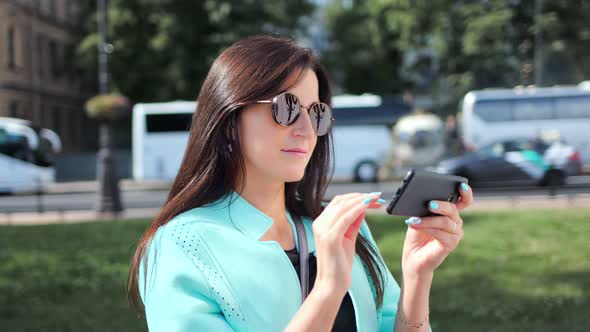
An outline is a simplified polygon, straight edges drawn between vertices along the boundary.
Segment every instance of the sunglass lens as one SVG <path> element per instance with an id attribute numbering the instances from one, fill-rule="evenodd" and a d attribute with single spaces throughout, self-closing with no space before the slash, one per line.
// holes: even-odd
<path id="1" fill-rule="evenodd" d="M 283 126 L 289 126 L 297 120 L 300 110 L 300 105 L 298 100 L 296 96 L 292 94 L 288 93 L 283 93 L 275 98 L 273 106 L 273 114 L 275 121 L 279 124 Z"/>
<path id="2" fill-rule="evenodd" d="M 318 136 L 322 136 L 326 134 L 329 130 L 331 126 L 332 122 L 332 110 L 327 104 L 323 103 L 315 103 L 310 110 L 310 118 L 312 125 Z"/>

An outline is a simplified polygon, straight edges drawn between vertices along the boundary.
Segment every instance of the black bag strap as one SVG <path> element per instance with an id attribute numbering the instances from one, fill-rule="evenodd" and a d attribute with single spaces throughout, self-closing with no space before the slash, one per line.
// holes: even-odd
<path id="1" fill-rule="evenodd" d="M 309 293 L 309 259 L 308 246 L 305 228 L 299 216 L 294 215 L 293 219 L 296 227 L 299 247 L 299 256 L 300 276 L 300 280 L 302 296 L 302 303 L 306 298 Z"/>

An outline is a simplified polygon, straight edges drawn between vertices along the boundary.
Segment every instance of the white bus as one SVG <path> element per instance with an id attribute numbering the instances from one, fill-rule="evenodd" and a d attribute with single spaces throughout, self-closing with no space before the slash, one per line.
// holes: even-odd
<path id="1" fill-rule="evenodd" d="M 50 183 L 55 181 L 55 170 L 53 166 L 55 154 L 61 151 L 61 142 L 59 136 L 54 132 L 45 128 L 37 128 L 29 121 L 21 119 L 0 117 L 0 194 L 44 191 Z"/>
<path id="2" fill-rule="evenodd" d="M 333 97 L 334 110 L 336 120 L 333 130 L 335 153 L 334 180 L 375 181 L 380 166 L 391 147 L 391 124 L 400 116 L 409 112 L 409 108 L 405 108 L 374 95 L 351 96 L 351 95 Z M 137 180 L 173 180 L 179 168 L 187 142 L 192 113 L 197 109 L 196 103 L 188 101 L 175 101 L 173 102 L 136 104 L 133 109 L 132 132 L 133 178 Z"/>
<path id="3" fill-rule="evenodd" d="M 574 147 L 579 152 L 582 162 L 586 165 L 590 164 L 590 89 L 582 84 L 575 86 L 563 86 L 543 88 L 530 87 L 526 88 L 502 89 L 472 91 L 466 94 L 462 102 L 461 113 L 461 121 L 463 144 L 469 150 L 475 150 L 494 141 L 514 137 L 536 137 L 547 131 L 557 131 L 563 140 Z"/>
<path id="4" fill-rule="evenodd" d="M 196 109 L 196 102 L 188 101 L 176 101 L 172 102 L 136 104 L 133 109 L 132 128 L 132 170 L 133 178 L 137 180 L 173 180 L 178 172 L 187 143 L 192 115 Z"/>
<path id="5" fill-rule="evenodd" d="M 334 111 L 335 122 L 332 130 L 334 150 L 332 156 L 334 162 L 333 181 L 374 182 L 378 180 L 379 171 L 391 149 L 391 124 L 397 120 L 398 114 L 392 109 L 394 105 L 387 105 L 386 101 L 380 96 L 369 94 L 361 95 L 342 95 L 334 96 L 332 100 Z"/>

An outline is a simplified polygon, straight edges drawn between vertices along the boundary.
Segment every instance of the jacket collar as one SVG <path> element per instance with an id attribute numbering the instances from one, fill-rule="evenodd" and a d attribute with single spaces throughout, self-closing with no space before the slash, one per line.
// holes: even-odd
<path id="1" fill-rule="evenodd" d="M 257 241 L 266 233 L 273 223 L 273 219 L 255 207 L 235 191 L 232 191 L 215 202 L 208 206 L 217 209 L 221 209 L 226 212 L 227 221 L 231 223 L 245 235 Z M 315 246 L 311 221 L 306 217 L 301 217 L 305 228 L 308 245 L 308 249 L 310 253 L 315 251 Z M 297 233 L 294 222 L 288 210 L 287 213 L 287 219 L 291 225 L 292 230 L 297 248 L 299 247 Z"/>

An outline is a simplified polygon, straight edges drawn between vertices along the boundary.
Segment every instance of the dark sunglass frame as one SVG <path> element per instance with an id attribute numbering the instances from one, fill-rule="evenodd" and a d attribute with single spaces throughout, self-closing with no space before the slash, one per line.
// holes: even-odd
<path id="1" fill-rule="evenodd" d="M 330 123 L 324 133 L 318 133 L 316 128 L 314 127 L 317 136 L 322 136 L 328 133 L 332 127 L 335 119 L 333 116 L 333 111 L 331 107 L 327 104 L 322 102 L 314 102 L 308 106 L 302 105 L 297 96 L 288 92 L 284 92 L 274 97 L 272 100 L 264 100 L 253 102 L 259 104 L 272 104 L 272 112 L 273 120 L 278 124 L 283 127 L 288 127 L 295 123 L 299 117 L 299 113 L 295 116 L 291 122 L 287 124 L 283 124 L 277 119 L 278 105 L 278 100 L 283 96 L 298 103 L 300 108 L 299 112 L 301 112 L 301 108 L 307 109 L 308 115 L 315 106 L 320 105 L 325 107 L 323 108 L 329 110 L 330 114 Z"/>

